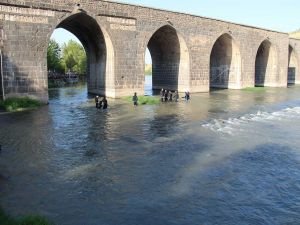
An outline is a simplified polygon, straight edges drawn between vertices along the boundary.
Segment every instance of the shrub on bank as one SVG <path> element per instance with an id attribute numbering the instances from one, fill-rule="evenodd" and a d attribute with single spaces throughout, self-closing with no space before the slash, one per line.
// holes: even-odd
<path id="1" fill-rule="evenodd" d="M 54 225 L 53 223 L 49 222 L 46 218 L 39 216 L 35 216 L 31 215 L 16 219 L 8 215 L 0 208 L 0 224 L 3 225 Z"/>
<path id="2" fill-rule="evenodd" d="M 158 97 L 152 96 L 138 96 L 138 104 L 141 105 L 153 105 L 158 104 L 160 103 L 160 99 Z M 127 96 L 129 97 L 125 97 L 124 99 L 129 102 L 132 102 L 132 96 Z"/>
<path id="3" fill-rule="evenodd" d="M 0 224 L 3 225 L 13 225 L 17 224 L 15 220 L 6 214 L 5 213 L 0 207 Z"/>
<path id="4" fill-rule="evenodd" d="M 57 88 L 64 87 L 66 84 L 67 83 L 62 80 L 48 80 L 48 87 L 49 89 L 53 88 Z"/>
<path id="5" fill-rule="evenodd" d="M 244 91 L 253 92 L 262 92 L 266 91 L 266 87 L 249 87 L 241 89 Z"/>
<path id="6" fill-rule="evenodd" d="M 25 98 L 9 98 L 3 101 L 0 101 L 0 109 L 10 112 L 19 111 L 26 109 L 36 108 L 42 105 L 38 100 L 31 99 L 27 97 L 23 97 Z"/>

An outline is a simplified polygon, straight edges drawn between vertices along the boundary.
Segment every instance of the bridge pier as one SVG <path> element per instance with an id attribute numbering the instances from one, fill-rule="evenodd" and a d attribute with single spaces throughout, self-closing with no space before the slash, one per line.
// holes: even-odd
<path id="1" fill-rule="evenodd" d="M 290 39 L 289 44 L 288 66 L 288 84 L 300 84 L 300 73 L 299 69 L 300 61 L 299 55 L 300 51 L 299 40 L 295 39 Z"/>

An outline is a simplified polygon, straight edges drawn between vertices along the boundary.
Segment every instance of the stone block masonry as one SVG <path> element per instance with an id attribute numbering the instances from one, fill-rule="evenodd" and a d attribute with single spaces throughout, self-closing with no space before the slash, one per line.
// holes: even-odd
<path id="1" fill-rule="evenodd" d="M 47 59 L 47 48 L 51 35 L 56 28 L 61 27 L 71 32 L 79 38 L 86 50 L 88 61 L 88 92 L 115 98 L 132 94 L 136 92 L 141 95 L 144 91 L 145 52 L 147 47 L 152 55 L 153 69 L 153 88 L 168 88 L 174 90 L 196 92 L 208 92 L 211 87 L 232 88 L 238 89 L 248 87 L 261 86 L 284 87 L 288 82 L 300 83 L 299 71 L 299 40 L 289 39 L 288 34 L 279 32 L 181 13 L 107 1 L 85 0 L 53 0 L 49 1 L 33 0 L 0 0 L 0 19 L 3 61 L 2 75 L 4 82 L 4 92 L 6 96 L 30 96 L 48 102 Z"/>

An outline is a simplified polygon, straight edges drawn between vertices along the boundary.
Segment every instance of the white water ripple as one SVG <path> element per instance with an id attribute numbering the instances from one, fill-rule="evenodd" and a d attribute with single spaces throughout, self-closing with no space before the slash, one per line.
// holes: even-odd
<path id="1" fill-rule="evenodd" d="M 292 120 L 290 119 L 300 118 L 300 107 L 294 107 L 290 108 L 286 108 L 282 110 L 278 111 L 272 112 L 257 111 L 256 113 L 246 114 L 242 116 L 236 118 L 220 119 L 215 119 L 211 121 L 207 122 L 206 122 L 201 126 L 207 128 L 215 132 L 232 135 L 236 132 L 239 131 L 244 131 L 245 125 L 249 125 L 251 123 L 256 123 L 254 122 L 263 123 L 273 121 Z"/>

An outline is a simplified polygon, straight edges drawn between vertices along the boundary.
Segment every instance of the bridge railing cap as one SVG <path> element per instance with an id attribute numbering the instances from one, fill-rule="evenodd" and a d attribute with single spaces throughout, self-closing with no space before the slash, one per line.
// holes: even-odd
<path id="1" fill-rule="evenodd" d="M 219 19 L 203 16 L 198 15 L 190 13 L 184 12 L 175 11 L 171 10 L 165 9 L 149 6 L 144 5 L 140 4 L 133 4 L 124 2 L 108 0 L 102 0 L 106 2 L 121 4 L 121 5 L 125 5 L 135 6 L 152 9 L 156 10 L 169 12 L 174 13 L 187 15 L 195 17 L 203 18 L 205 19 L 217 21 L 238 25 L 245 27 L 253 28 L 272 32 L 284 34 L 289 34 L 286 32 L 278 31 L 266 28 L 259 27 L 245 24 Z"/>

